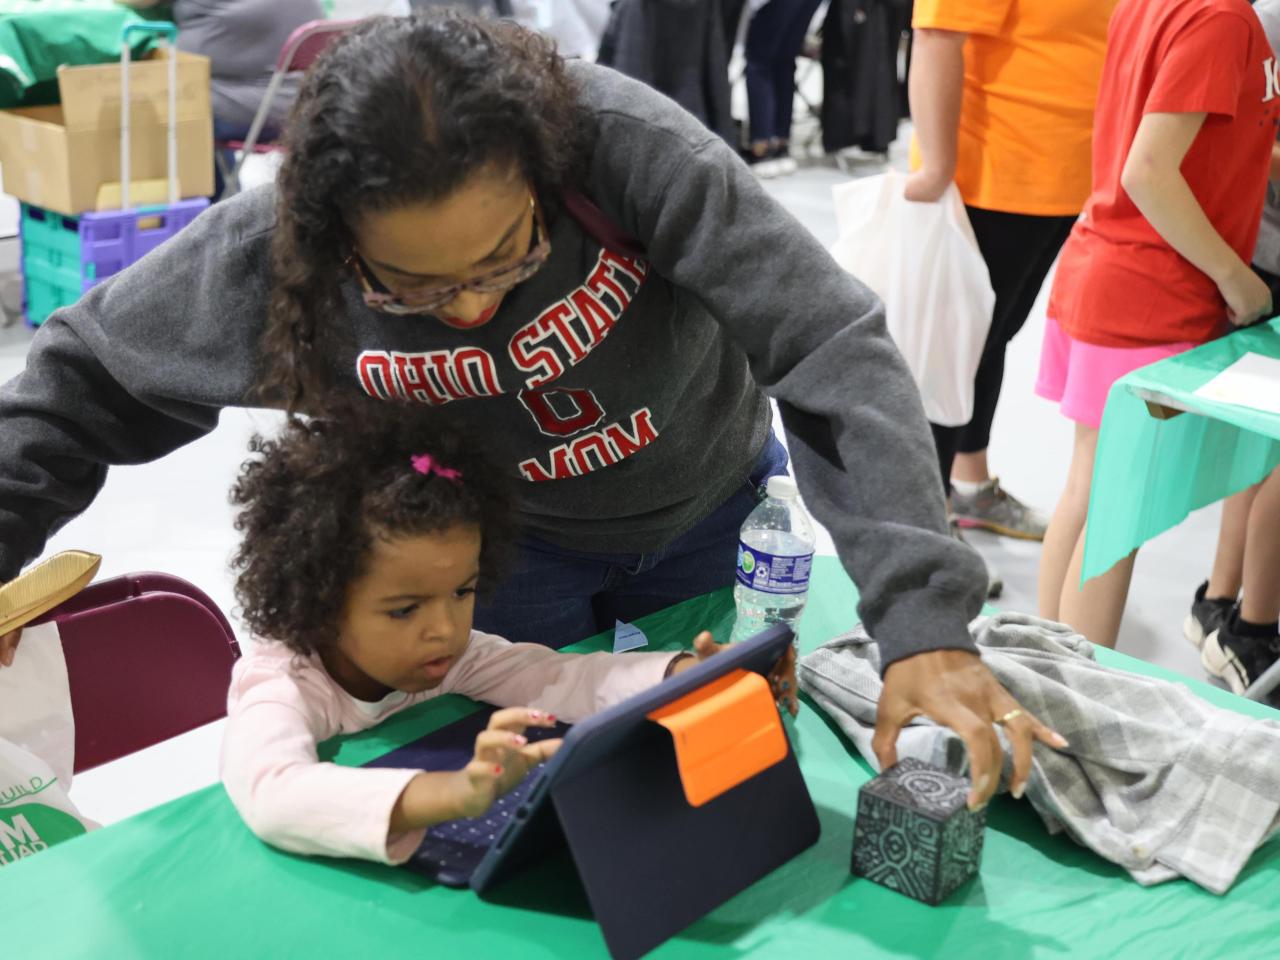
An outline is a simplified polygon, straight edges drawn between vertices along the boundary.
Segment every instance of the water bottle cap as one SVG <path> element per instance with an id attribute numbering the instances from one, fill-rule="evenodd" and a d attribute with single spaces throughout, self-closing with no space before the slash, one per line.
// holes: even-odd
<path id="1" fill-rule="evenodd" d="M 783 500 L 795 500 L 798 496 L 798 491 L 795 481 L 790 477 L 778 475 L 768 479 L 766 487 L 767 496 Z"/>

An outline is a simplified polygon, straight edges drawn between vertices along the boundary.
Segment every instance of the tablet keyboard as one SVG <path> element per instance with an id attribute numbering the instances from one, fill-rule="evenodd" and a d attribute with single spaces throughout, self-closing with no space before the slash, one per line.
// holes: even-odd
<path id="1" fill-rule="evenodd" d="M 529 793 L 540 769 L 539 767 L 523 780 L 514 790 L 499 798 L 485 814 L 477 818 L 450 821 L 431 827 L 413 859 L 450 872 L 469 875 L 501 834 L 507 823 Z"/>
<path id="2" fill-rule="evenodd" d="M 448 821 L 429 828 L 423 841 L 410 860 L 411 866 L 448 885 L 464 885 L 531 791 L 542 770 L 541 765 L 532 770 L 513 790 L 502 796 L 480 817 Z M 563 736 L 566 730 L 563 724 L 551 729 L 529 728 L 524 732 L 530 741 Z"/>

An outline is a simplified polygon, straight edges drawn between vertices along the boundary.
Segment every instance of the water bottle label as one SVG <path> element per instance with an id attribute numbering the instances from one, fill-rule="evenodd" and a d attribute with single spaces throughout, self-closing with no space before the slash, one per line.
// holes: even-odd
<path id="1" fill-rule="evenodd" d="M 780 595 L 796 595 L 806 593 L 809 584 L 813 553 L 796 556 L 776 556 L 750 547 L 740 542 L 738 550 L 737 571 L 737 582 L 753 590 Z"/>

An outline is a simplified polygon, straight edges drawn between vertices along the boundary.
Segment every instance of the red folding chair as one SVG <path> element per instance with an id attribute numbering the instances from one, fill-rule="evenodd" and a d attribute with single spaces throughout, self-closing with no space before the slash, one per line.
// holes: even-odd
<path id="1" fill-rule="evenodd" d="M 331 44 L 358 20 L 316 20 L 302 24 L 291 33 L 282 47 L 269 83 L 244 141 L 221 141 L 215 145 L 220 150 L 233 150 L 238 156 L 233 168 L 225 174 L 224 197 L 238 192 L 240 173 L 246 158 L 256 153 L 276 152 L 283 148 L 277 142 L 259 143 L 260 138 L 274 100 L 288 74 L 307 70 Z"/>
<path id="2" fill-rule="evenodd" d="M 185 580 L 159 573 L 137 573 L 92 584 L 34 622 L 56 622 L 65 654 L 75 728 L 75 772 L 91 769 L 225 716 L 231 668 L 241 652 L 227 619 L 209 597 Z"/>

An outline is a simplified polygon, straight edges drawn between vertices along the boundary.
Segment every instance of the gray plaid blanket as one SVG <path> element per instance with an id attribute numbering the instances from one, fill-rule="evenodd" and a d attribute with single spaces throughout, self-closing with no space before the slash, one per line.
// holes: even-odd
<path id="1" fill-rule="evenodd" d="M 973 631 L 983 660 L 1021 705 L 1067 738 L 1070 748 L 1060 752 L 1036 743 L 1026 796 L 1052 834 L 1065 830 L 1079 842 L 1129 871 L 1136 881 L 1146 886 L 1182 876 L 1217 894 L 1226 893 L 1253 852 L 1280 827 L 1280 722 L 1253 719 L 1211 706 L 1182 685 L 1109 669 L 1095 662 L 1091 644 L 1065 626 L 1024 615 L 1007 613 L 974 622 Z M 879 655 L 875 644 L 859 627 L 801 659 L 797 668 L 801 687 L 841 727 L 867 761 L 877 766 L 871 743 L 881 685 Z M 899 758 L 912 757 L 962 773 L 966 766 L 964 744 L 950 731 L 921 718 L 905 728 L 898 744 Z M 1001 789 L 1006 789 L 1011 768 L 1003 732 L 999 732 L 1007 754 Z"/>

